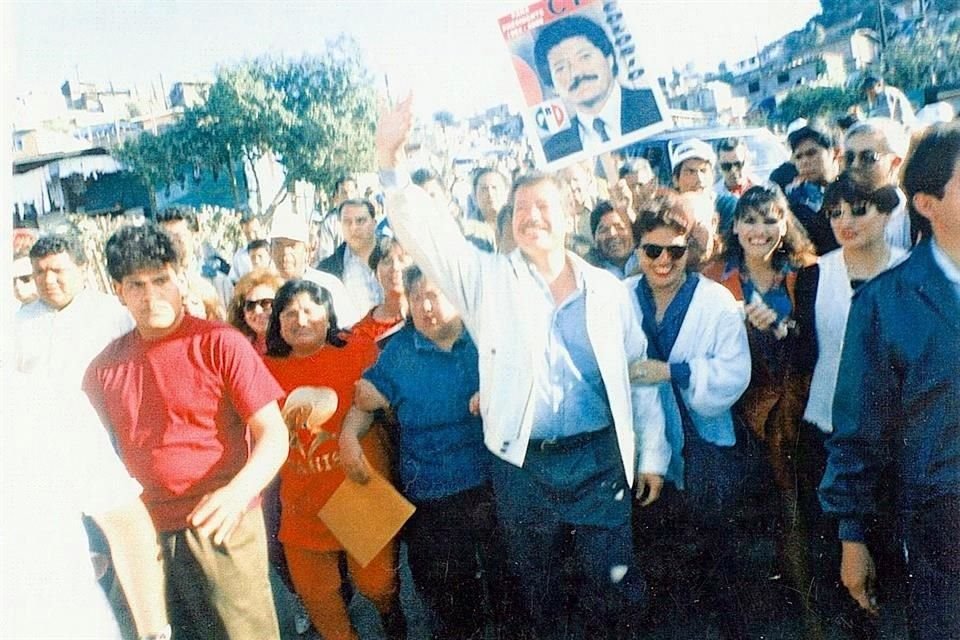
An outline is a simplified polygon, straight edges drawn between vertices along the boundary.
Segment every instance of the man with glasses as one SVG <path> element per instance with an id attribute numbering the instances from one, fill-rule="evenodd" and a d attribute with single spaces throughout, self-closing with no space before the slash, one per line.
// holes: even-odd
<path id="1" fill-rule="evenodd" d="M 836 180 L 839 174 L 842 151 L 834 131 L 822 120 L 814 120 L 788 133 L 788 144 L 791 150 L 793 162 L 797 169 L 800 182 L 787 190 L 786 194 L 792 211 L 814 244 L 818 255 L 823 255 L 839 247 L 826 217 L 821 214 L 824 192 L 827 186 Z"/>
<path id="2" fill-rule="evenodd" d="M 734 138 L 728 138 L 718 143 L 718 164 L 721 174 L 721 179 L 714 187 L 718 194 L 727 193 L 739 198 L 745 191 L 759 182 L 757 178 L 750 173 L 750 160 L 749 151 L 746 144 L 742 139 Z"/>
<path id="3" fill-rule="evenodd" d="M 854 182 L 865 191 L 872 192 L 886 185 L 897 187 L 900 203 L 891 214 L 886 227 L 886 238 L 890 246 L 909 251 L 912 245 L 910 222 L 907 212 L 906 200 L 898 185 L 899 170 L 908 150 L 909 139 L 903 126 L 887 118 L 873 118 L 856 124 L 847 131 L 844 143 L 844 164 Z"/>

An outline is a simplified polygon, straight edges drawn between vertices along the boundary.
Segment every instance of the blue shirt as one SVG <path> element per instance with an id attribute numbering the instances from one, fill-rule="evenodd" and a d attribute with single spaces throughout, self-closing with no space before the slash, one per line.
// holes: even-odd
<path id="1" fill-rule="evenodd" d="M 544 297 L 536 301 L 538 306 L 543 305 L 548 314 L 549 325 L 544 356 L 534 376 L 533 402 L 534 416 L 531 437 L 537 439 L 555 439 L 598 430 L 612 425 L 612 417 L 595 353 L 587 335 L 585 286 L 581 274 L 576 272 L 577 288 L 562 304 L 556 305 L 548 284 L 535 269 L 530 267 Z"/>
<path id="2" fill-rule="evenodd" d="M 399 452 L 401 481 L 404 494 L 414 501 L 439 499 L 482 485 L 488 481 L 487 452 L 483 442 L 482 420 L 469 412 L 469 400 L 479 387 L 478 352 L 467 332 L 463 331 L 448 353 L 408 324 L 393 336 L 374 365 L 362 376 L 375 386 L 395 410 L 400 424 Z"/>

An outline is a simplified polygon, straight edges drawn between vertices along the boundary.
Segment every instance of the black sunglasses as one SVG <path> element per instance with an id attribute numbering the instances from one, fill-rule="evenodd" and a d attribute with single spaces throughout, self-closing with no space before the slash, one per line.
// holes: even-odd
<path id="1" fill-rule="evenodd" d="M 273 298 L 263 298 L 265 299 L 251 300 L 246 300 L 244 303 L 244 311 L 253 313 L 258 306 L 266 312 L 270 312 L 272 310 Z"/>
<path id="2" fill-rule="evenodd" d="M 851 204 L 850 207 L 851 215 L 856 218 L 865 216 L 868 212 L 866 203 L 860 203 L 856 204 Z M 843 210 L 839 207 L 828 209 L 826 212 L 829 219 L 834 220 L 838 219 L 842 216 Z"/>
<path id="3" fill-rule="evenodd" d="M 22 276 L 16 276 L 14 279 L 20 282 L 25 284 L 30 282 L 33 278 L 29 275 L 26 275 Z"/>
<path id="4" fill-rule="evenodd" d="M 859 152 L 851 151 L 845 152 L 844 156 L 847 166 L 853 166 L 856 160 L 859 159 L 860 164 L 864 166 L 870 166 L 878 162 L 882 154 L 873 150 L 864 150 Z"/>
<path id="5" fill-rule="evenodd" d="M 658 259 L 662 254 L 665 249 L 672 260 L 677 260 L 684 256 L 687 250 L 687 245 L 672 245 L 664 246 L 653 244 L 642 244 L 641 248 L 646 256 L 652 260 Z"/>
<path id="6" fill-rule="evenodd" d="M 743 170 L 744 162 L 738 161 L 732 162 L 720 162 L 719 165 L 722 171 L 729 171 L 735 168 Z"/>

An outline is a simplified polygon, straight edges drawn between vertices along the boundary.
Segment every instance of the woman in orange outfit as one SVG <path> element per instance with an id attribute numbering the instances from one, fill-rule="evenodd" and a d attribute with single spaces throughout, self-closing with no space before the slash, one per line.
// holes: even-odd
<path id="1" fill-rule="evenodd" d="M 279 538 L 283 545 L 294 586 L 314 624 L 325 640 L 353 640 L 358 637 L 351 627 L 341 589 L 341 559 L 344 549 L 319 518 L 318 512 L 345 478 L 339 457 L 338 442 L 342 420 L 353 401 L 354 384 L 377 357 L 377 348 L 369 337 L 339 330 L 330 293 L 306 279 L 286 282 L 276 294 L 267 336 L 267 365 L 288 395 L 299 387 L 328 387 L 337 394 L 337 409 L 324 424 L 311 427 L 305 424 L 291 426 L 289 456 L 280 473 L 281 524 Z M 404 622 L 397 602 L 396 547 L 392 541 L 365 568 L 347 558 L 350 576 L 357 590 L 372 601 L 382 615 L 388 638 L 404 637 Z M 379 472 L 387 476 L 389 467 L 386 444 L 381 430 L 372 430 L 362 443 L 367 460 Z"/>

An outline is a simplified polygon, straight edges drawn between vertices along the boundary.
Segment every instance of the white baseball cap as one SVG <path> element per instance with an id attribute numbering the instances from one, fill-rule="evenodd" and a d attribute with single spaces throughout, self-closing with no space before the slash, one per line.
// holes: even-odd
<path id="1" fill-rule="evenodd" d="M 716 155 L 712 147 L 708 144 L 698 139 L 689 139 L 679 144 L 673 151 L 671 158 L 671 169 L 674 170 L 686 160 L 691 159 L 698 159 L 705 160 L 712 165 L 716 165 Z"/>
<path id="2" fill-rule="evenodd" d="M 274 216 L 270 230 L 270 239 L 283 238 L 306 243 L 309 243 L 309 225 L 304 217 L 292 213 L 282 212 L 276 212 Z"/>

